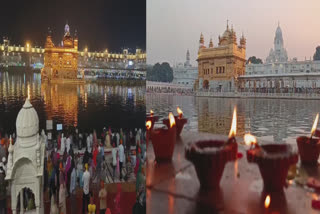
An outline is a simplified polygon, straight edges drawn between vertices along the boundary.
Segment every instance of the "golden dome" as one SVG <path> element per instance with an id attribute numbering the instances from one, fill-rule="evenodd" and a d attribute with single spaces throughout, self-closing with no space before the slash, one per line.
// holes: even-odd
<path id="1" fill-rule="evenodd" d="M 66 35 L 65 37 L 64 35 L 63 42 L 63 46 L 66 47 L 73 47 L 73 39 L 70 35 Z"/>

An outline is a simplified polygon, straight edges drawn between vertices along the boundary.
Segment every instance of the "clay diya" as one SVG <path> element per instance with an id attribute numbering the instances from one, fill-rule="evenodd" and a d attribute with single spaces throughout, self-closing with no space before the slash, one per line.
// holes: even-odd
<path id="1" fill-rule="evenodd" d="M 170 161 L 172 158 L 174 147 L 176 140 L 176 126 L 174 117 L 172 113 L 169 113 L 169 115 L 170 127 L 166 128 L 158 128 L 150 131 L 150 137 L 152 141 L 154 151 L 156 160 L 159 161 Z"/>
<path id="2" fill-rule="evenodd" d="M 250 136 L 251 142 L 248 142 L 248 138 L 247 135 L 253 136 L 248 133 L 245 137 L 245 142 L 247 145 L 251 143 L 251 148 L 247 152 L 247 158 L 248 162 L 258 164 L 259 168 L 264 184 L 264 191 L 269 192 L 278 192 L 282 191 L 284 186 L 286 186 L 286 180 L 288 173 L 289 167 L 294 164 L 298 163 L 298 154 L 292 149 L 291 145 L 285 144 L 275 144 L 257 145 L 256 138 L 254 141 Z"/>
<path id="3" fill-rule="evenodd" d="M 311 165 L 317 165 L 320 152 L 320 147 L 319 132 L 320 131 L 316 130 L 319 118 L 319 114 L 317 114 L 317 115 L 312 128 L 310 137 L 304 136 L 300 136 L 296 139 L 298 147 L 300 157 L 301 161 L 302 164 Z M 316 135 L 313 137 L 314 133 Z"/>
<path id="4" fill-rule="evenodd" d="M 232 161 L 236 159 L 237 155 L 238 147 L 235 139 L 236 127 L 236 114 L 234 114 L 233 123 L 232 127 L 230 131 L 229 138 L 224 140 L 223 138 L 218 139 L 200 140 L 190 144 L 186 147 L 185 151 L 185 155 L 186 159 L 193 163 L 202 189 L 207 188 L 214 189 L 218 189 L 220 182 L 225 166 L 228 161 Z"/>
<path id="5" fill-rule="evenodd" d="M 176 133 L 177 137 L 180 136 L 184 126 L 187 122 L 187 119 L 185 118 L 183 118 L 183 114 L 182 110 L 178 107 L 177 106 L 177 111 L 179 116 L 174 116 L 175 118 L 177 128 L 177 132 Z M 164 123 L 168 128 L 169 126 L 169 121 L 168 119 L 164 119 L 163 121 L 163 125 Z"/>
<path id="6" fill-rule="evenodd" d="M 150 109 L 150 114 L 146 116 L 146 121 L 151 121 L 151 128 L 149 129 L 153 129 L 155 122 L 156 122 L 160 119 L 159 118 L 158 116 L 154 116 L 154 112 L 151 110 Z"/>

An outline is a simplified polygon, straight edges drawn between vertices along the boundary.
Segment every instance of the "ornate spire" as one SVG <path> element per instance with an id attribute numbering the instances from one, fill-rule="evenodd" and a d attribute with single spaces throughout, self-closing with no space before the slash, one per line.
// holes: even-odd
<path id="1" fill-rule="evenodd" d="M 227 18 L 227 30 L 229 30 L 229 25 L 228 24 L 229 20 Z"/>
<path id="2" fill-rule="evenodd" d="M 204 42 L 204 38 L 202 33 L 201 32 L 199 43 L 199 48 L 205 48 Z"/>
<path id="3" fill-rule="evenodd" d="M 200 44 L 204 44 L 204 38 L 202 33 L 201 33 L 199 42 Z"/>
<path id="4" fill-rule="evenodd" d="M 210 39 L 209 48 L 213 48 L 213 42 L 211 37 Z"/>
<path id="5" fill-rule="evenodd" d="M 68 35 L 70 35 L 70 28 L 68 24 L 68 21 L 66 21 L 66 24 L 64 30 L 65 36 Z"/>
<path id="6" fill-rule="evenodd" d="M 188 48 L 186 55 L 186 61 L 190 61 L 190 55 L 189 50 Z"/>
<path id="7" fill-rule="evenodd" d="M 52 34 L 52 32 L 49 26 L 48 29 L 48 36 L 51 36 Z"/>
<path id="8" fill-rule="evenodd" d="M 242 35 L 240 39 L 240 43 L 241 47 L 245 48 L 246 44 L 246 40 L 242 31 Z"/>

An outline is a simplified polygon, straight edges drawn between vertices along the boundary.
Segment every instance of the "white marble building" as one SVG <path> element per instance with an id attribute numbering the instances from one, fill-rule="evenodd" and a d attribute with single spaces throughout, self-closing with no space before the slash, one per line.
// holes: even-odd
<path id="1" fill-rule="evenodd" d="M 288 60 L 287 52 L 284 46 L 284 42 L 281 28 L 278 26 L 276 30 L 274 41 L 274 48 L 270 50 L 270 52 L 266 59 L 264 64 L 252 64 L 249 62 L 246 66 L 246 70 L 245 75 L 238 77 L 238 86 L 241 90 L 250 88 L 251 90 L 270 89 L 270 88 L 278 91 L 279 92 L 285 89 L 315 89 L 320 88 L 320 61 L 314 61 L 310 59 L 309 60 L 299 61 L 295 58 Z"/>
<path id="2" fill-rule="evenodd" d="M 11 206 L 13 214 L 17 213 L 18 196 L 20 196 L 20 201 L 23 201 L 23 190 L 26 188 L 32 191 L 34 195 L 34 200 L 36 209 L 32 211 L 28 211 L 28 213 L 35 213 L 39 214 L 44 212 L 43 201 L 43 193 L 42 189 L 43 181 L 44 161 L 45 149 L 44 137 L 39 135 L 39 119 L 37 113 L 29 101 L 29 99 L 26 99 L 25 103 L 18 114 L 16 122 L 16 127 L 17 137 L 15 143 L 10 142 L 6 176 L 5 179 L 9 181 L 11 189 Z M 20 203 L 20 210 L 23 210 L 23 203 Z M 19 212 L 23 213 L 24 211 Z"/>
<path id="3" fill-rule="evenodd" d="M 173 73 L 174 77 L 173 82 L 175 84 L 181 84 L 187 87 L 193 88 L 198 75 L 198 67 L 195 67 L 190 64 L 190 54 L 188 49 L 186 56 L 186 62 L 183 64 L 181 63 L 173 67 Z"/>

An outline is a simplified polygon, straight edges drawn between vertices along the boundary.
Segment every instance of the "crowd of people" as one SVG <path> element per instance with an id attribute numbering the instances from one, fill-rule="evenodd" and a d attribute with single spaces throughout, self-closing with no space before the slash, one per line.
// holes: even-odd
<path id="1" fill-rule="evenodd" d="M 75 129 L 74 131 L 62 132 L 58 132 L 55 140 L 49 140 L 43 130 L 41 134 L 44 140 L 46 147 L 46 154 L 44 164 L 44 178 L 43 191 L 48 193 L 51 201 L 50 208 L 50 213 L 67 214 L 66 198 L 70 198 L 71 208 L 76 206 L 76 197 L 77 191 L 82 191 L 82 213 L 111 213 L 107 201 L 107 190 L 104 183 L 130 182 L 132 183 L 136 182 L 136 203 L 133 207 L 133 213 L 145 213 L 146 206 L 145 183 L 145 175 L 146 141 L 145 132 L 140 129 L 129 130 L 125 131 L 121 129 L 116 131 L 104 128 L 99 136 L 95 131 L 86 133 L 82 133 Z M 9 189 L 8 184 L 5 180 L 6 165 L 6 161 L 8 153 L 9 140 L 8 135 L 2 135 L 0 134 L 0 214 L 7 212 L 6 207 L 7 194 Z M 95 189 L 99 189 L 99 212 L 96 209 L 93 198 Z M 112 175 L 108 177 L 107 172 L 108 165 L 112 167 Z M 27 210 L 33 206 L 22 206 Z M 120 202 L 115 199 L 115 204 Z M 13 134 L 13 143 L 15 137 Z"/>

